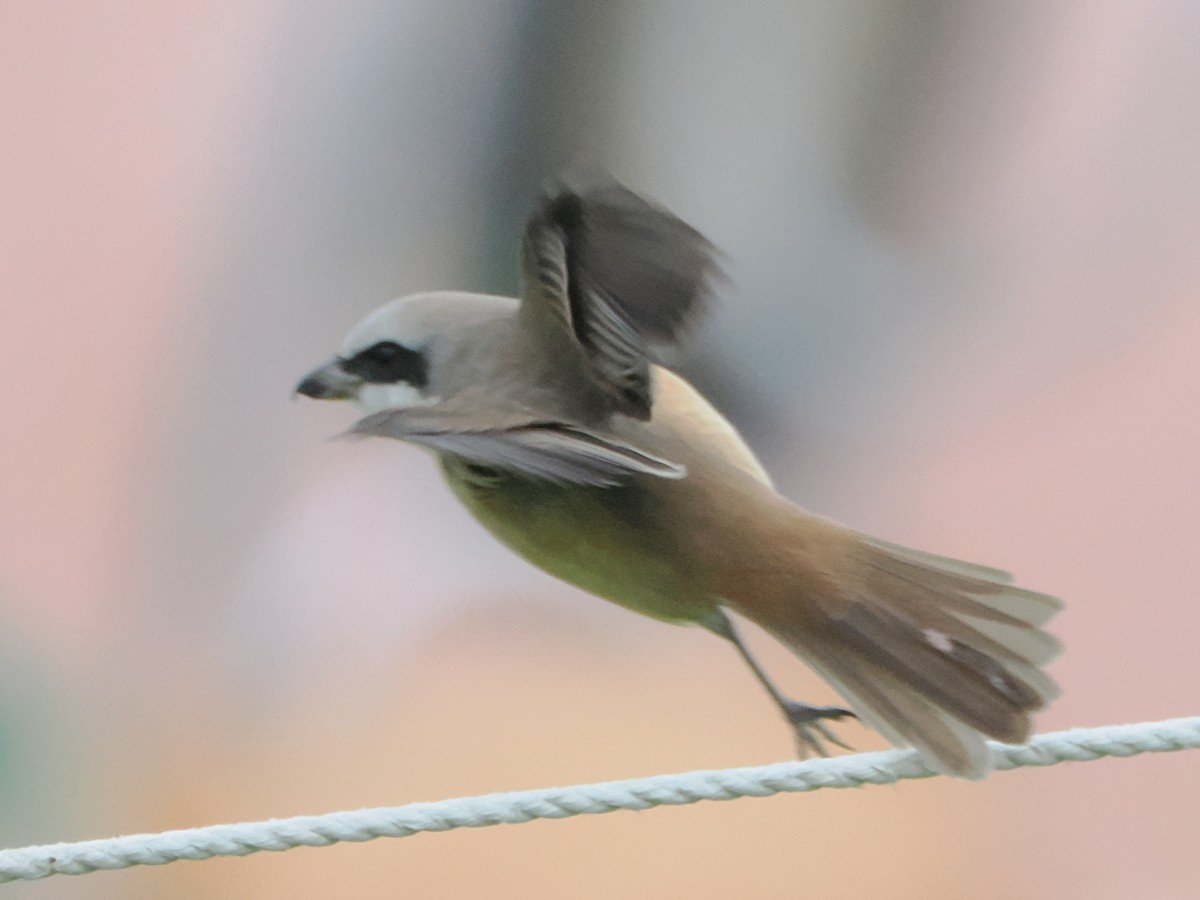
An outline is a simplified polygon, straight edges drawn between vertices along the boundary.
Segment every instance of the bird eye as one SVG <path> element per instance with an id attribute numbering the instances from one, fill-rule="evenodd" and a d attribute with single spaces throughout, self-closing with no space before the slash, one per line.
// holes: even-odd
<path id="1" fill-rule="evenodd" d="M 427 382 L 427 365 L 424 355 L 393 341 L 381 341 L 342 361 L 341 366 L 345 371 L 358 377 L 369 383 L 386 384 L 405 382 L 417 387 L 424 387 Z"/>

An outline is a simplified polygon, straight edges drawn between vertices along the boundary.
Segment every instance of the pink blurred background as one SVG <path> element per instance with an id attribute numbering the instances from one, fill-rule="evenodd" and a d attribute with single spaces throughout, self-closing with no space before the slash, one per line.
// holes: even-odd
<path id="1" fill-rule="evenodd" d="M 704 634 L 643 620 L 549 580 L 501 550 L 457 507 L 426 456 L 401 444 L 326 442 L 349 423 L 350 410 L 287 402 L 292 387 L 362 314 L 392 296 L 434 286 L 512 292 L 518 228 L 538 183 L 570 159 L 597 161 L 690 219 L 729 253 L 731 286 L 683 367 L 753 440 L 786 492 L 815 510 L 893 540 L 1015 570 L 1023 583 L 1064 596 L 1062 699 L 1039 720 L 1044 729 L 1197 714 L 1200 539 L 1200 6 L 1166 2 L 947 4 L 933 2 L 564 4 L 552 2 L 8 3 L 0 10 L 0 106 L 9 136 L 0 146 L 0 382 L 6 386 L 0 516 L 0 845 L 9 846 L 787 759 L 789 734 L 729 648 Z M 980 785 L 945 781 L 581 819 L 46 881 L 14 889 L 34 898 L 379 896 L 606 897 L 1194 898 L 1198 757 L 1182 754 L 1000 775 Z M 806 699 L 834 699 L 801 665 L 756 635 L 767 663 Z M 859 748 L 882 744 L 853 725 L 842 732 Z"/>

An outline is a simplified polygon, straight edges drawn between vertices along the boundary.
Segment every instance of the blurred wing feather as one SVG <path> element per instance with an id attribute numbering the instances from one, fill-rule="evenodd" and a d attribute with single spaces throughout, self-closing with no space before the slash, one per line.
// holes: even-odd
<path id="1" fill-rule="evenodd" d="M 635 475 L 648 475 L 673 479 L 682 477 L 687 473 L 683 467 L 620 441 L 565 423 L 512 417 L 491 422 L 467 421 L 467 417 L 435 406 L 387 410 L 365 417 L 352 428 L 351 435 L 391 437 L 457 456 L 472 462 L 518 472 L 533 478 L 595 486 L 613 486 Z"/>
<path id="2" fill-rule="evenodd" d="M 650 368 L 654 361 L 649 344 L 675 342 L 704 306 L 718 271 L 714 260 L 715 249 L 703 236 L 674 215 L 639 196 L 602 173 L 572 174 L 549 186 L 526 226 L 522 255 L 526 304 L 535 304 L 538 327 L 555 329 L 553 339 L 574 342 L 581 348 L 590 376 L 611 399 L 615 411 L 643 420 L 650 418 Z"/>

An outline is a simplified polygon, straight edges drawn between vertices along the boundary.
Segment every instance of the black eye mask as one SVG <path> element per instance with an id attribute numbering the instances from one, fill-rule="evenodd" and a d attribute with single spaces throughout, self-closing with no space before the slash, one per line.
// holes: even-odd
<path id="1" fill-rule="evenodd" d="M 407 383 L 419 388 L 426 386 L 428 378 L 427 362 L 423 354 L 392 341 L 381 341 L 347 359 L 343 359 L 340 364 L 343 370 L 362 379 L 367 383 L 382 384 Z"/>

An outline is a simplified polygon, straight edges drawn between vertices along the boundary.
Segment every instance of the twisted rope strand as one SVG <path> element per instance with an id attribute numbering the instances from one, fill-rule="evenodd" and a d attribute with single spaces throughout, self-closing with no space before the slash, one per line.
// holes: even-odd
<path id="1" fill-rule="evenodd" d="M 250 823 L 211 826 L 72 843 L 60 843 L 0 851 L 0 882 L 38 879 L 57 874 L 85 874 L 99 870 L 283 850 L 301 846 L 327 846 L 335 843 L 495 825 L 701 802 L 887 783 L 935 775 L 912 750 L 891 750 L 800 762 L 795 761 L 756 767 L 682 773 L 579 786 L 523 791 Z M 1200 748 L 1200 716 L 1155 722 L 1071 730 L 1035 736 L 1026 746 L 991 743 L 998 770 Z"/>

